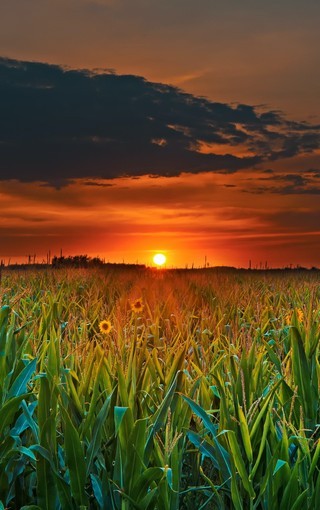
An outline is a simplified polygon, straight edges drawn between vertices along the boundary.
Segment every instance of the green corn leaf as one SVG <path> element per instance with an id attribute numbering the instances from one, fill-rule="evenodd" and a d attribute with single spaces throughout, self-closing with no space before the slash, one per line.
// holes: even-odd
<path id="1" fill-rule="evenodd" d="M 268 411 L 266 415 L 266 418 L 263 427 L 263 433 L 261 439 L 257 458 L 255 463 L 251 471 L 249 479 L 253 481 L 256 472 L 258 468 L 265 448 L 267 435 L 269 431 L 270 421 L 270 412 Z"/>
<path id="2" fill-rule="evenodd" d="M 7 375 L 6 370 L 6 360 L 5 356 L 6 352 L 7 332 L 7 328 L 8 324 L 9 316 L 11 309 L 8 305 L 3 305 L 0 310 L 0 381 L 3 381 Z M 2 391 L 3 391 L 1 383 L 0 388 L 0 403 L 3 397 Z"/>
<path id="3" fill-rule="evenodd" d="M 281 508 L 291 510 L 294 503 L 299 495 L 299 478 L 300 480 L 299 473 L 299 469 L 300 467 L 298 461 L 291 470 L 291 474 L 288 482 L 284 490 L 283 495 L 281 501 Z"/>
<path id="4" fill-rule="evenodd" d="M 238 471 L 245 489 L 248 493 L 251 499 L 255 497 L 255 493 L 252 484 L 249 479 L 244 462 L 242 458 L 241 452 L 236 436 L 235 431 L 226 431 L 230 445 L 230 449 L 232 453 L 232 458 Z"/>
<path id="5" fill-rule="evenodd" d="M 201 453 L 211 459 L 211 460 L 213 464 L 217 470 L 220 470 L 220 466 L 217 460 L 216 453 L 215 449 L 214 448 L 211 444 L 198 434 L 192 431 L 188 431 L 187 434 L 188 439 L 198 448 Z"/>
<path id="6" fill-rule="evenodd" d="M 92 438 L 87 450 L 86 459 L 86 465 L 87 463 L 86 472 L 86 478 L 90 474 L 94 459 L 98 452 L 101 445 L 103 429 L 109 410 L 112 394 L 108 396 L 98 414 L 94 423 L 92 434 Z"/>
<path id="7" fill-rule="evenodd" d="M 231 477 L 230 458 L 229 453 L 225 449 L 219 442 L 217 438 L 216 430 L 209 416 L 201 407 L 188 397 L 184 395 L 181 395 L 184 400 L 188 403 L 194 413 L 201 419 L 208 430 L 211 433 L 214 444 L 216 455 L 217 460 L 219 464 L 223 477 L 224 481 Z"/>
<path id="8" fill-rule="evenodd" d="M 173 473 L 171 468 L 167 467 L 163 468 L 161 468 L 164 473 L 167 483 L 171 490 L 173 490 Z"/>
<path id="9" fill-rule="evenodd" d="M 231 479 L 231 497 L 233 505 L 235 510 L 244 510 L 243 501 L 240 494 L 237 483 L 237 476 L 235 468 L 234 463 L 231 463 L 232 476 Z"/>
<path id="10" fill-rule="evenodd" d="M 36 505 L 28 505 L 21 507 L 21 509 L 19 510 L 42 510 L 42 508 Z"/>
<path id="11" fill-rule="evenodd" d="M 36 370 L 37 358 L 35 358 L 28 363 L 26 367 L 22 370 L 11 386 L 8 393 L 8 398 L 19 396 L 24 393 L 26 393 L 27 387 L 28 382 L 35 371 Z"/>
<path id="12" fill-rule="evenodd" d="M 200 467 L 200 472 L 203 479 L 207 482 L 209 486 L 212 490 L 214 494 L 214 496 L 217 501 L 216 503 L 217 507 L 218 510 L 224 510 L 224 506 L 223 501 L 219 493 L 221 486 L 216 487 L 209 477 L 206 476 L 201 466 Z"/>
<path id="13" fill-rule="evenodd" d="M 25 401 L 26 400 L 22 400 L 21 405 L 22 410 L 25 417 L 25 419 L 33 433 L 36 444 L 37 443 L 39 442 L 39 429 L 38 425 L 34 419 Z"/>
<path id="14" fill-rule="evenodd" d="M 292 354 L 292 362 L 293 374 L 295 383 L 298 387 L 298 393 L 300 397 L 303 408 L 305 412 L 307 422 L 306 426 L 314 425 L 315 414 L 314 411 L 314 395 L 312 391 L 311 376 L 309 367 L 300 333 L 296 327 L 292 327 L 291 330 Z"/>
<path id="15" fill-rule="evenodd" d="M 36 452 L 40 455 L 40 459 L 43 459 L 48 463 L 44 464 L 45 468 L 45 474 L 47 470 L 47 466 L 49 466 L 53 474 L 54 474 L 58 492 L 59 496 L 59 501 L 61 505 L 62 510 L 69 510 L 73 509 L 75 510 L 71 495 L 70 487 L 58 472 L 53 460 L 52 456 L 47 449 L 39 445 L 32 445 L 29 449 Z"/>
<path id="16" fill-rule="evenodd" d="M 115 433 L 118 434 L 120 426 L 121 426 L 123 419 L 125 415 L 129 408 L 127 407 L 114 406 L 114 415 L 115 429 Z"/>
<path id="17" fill-rule="evenodd" d="M 268 407 L 269 403 L 275 392 L 277 388 L 283 380 L 281 378 L 273 387 L 269 392 L 265 398 L 262 407 L 254 421 L 254 422 L 251 428 L 250 435 L 252 445 L 256 434 L 258 430 L 259 425 L 261 421 L 264 417 L 267 412 Z"/>
<path id="18" fill-rule="evenodd" d="M 92 392 L 89 410 L 87 415 L 85 421 L 83 421 L 80 427 L 81 435 L 82 440 L 86 436 L 93 425 L 91 424 L 94 422 L 94 418 L 96 411 L 97 402 L 101 396 L 100 387 L 99 389 L 101 378 L 101 374 L 103 366 L 104 360 L 103 354 L 102 353 L 99 361 L 98 368 L 95 375 L 95 379 Z"/>
<path id="19" fill-rule="evenodd" d="M 127 494 L 123 491 L 119 491 L 122 499 L 130 503 L 130 506 L 126 505 L 124 501 L 122 501 L 122 508 L 130 508 L 130 510 L 140 510 L 140 505 L 135 501 Z"/>
<path id="20" fill-rule="evenodd" d="M 273 456 L 271 457 L 270 449 L 268 444 L 268 440 L 266 440 L 265 450 L 266 452 L 266 468 L 265 472 L 263 476 L 259 481 L 259 486 L 257 486 L 257 491 L 259 490 L 258 496 L 255 501 L 254 509 L 259 509 L 259 506 L 262 499 L 268 502 L 268 491 L 267 489 L 271 486 L 272 487 L 273 473 L 276 463 L 281 444 L 279 441 L 273 453 Z M 253 479 L 254 475 L 251 473 L 250 479 Z"/>
<path id="21" fill-rule="evenodd" d="M 102 484 L 100 480 L 97 475 L 96 475 L 92 473 L 90 475 L 93 492 L 96 500 L 101 510 L 102 509 L 104 508 L 103 494 L 102 491 Z"/>
<path id="22" fill-rule="evenodd" d="M 318 464 L 318 462 L 320 454 L 320 441 L 318 441 L 317 444 L 315 451 L 313 455 L 311 464 L 308 476 L 308 482 L 310 483 L 314 472 Z"/>
<path id="23" fill-rule="evenodd" d="M 87 497 L 85 492 L 86 474 L 86 469 L 83 449 L 77 429 L 74 426 L 66 410 L 61 406 L 61 411 L 65 427 L 64 436 L 64 444 L 66 460 L 66 465 L 68 466 L 70 475 L 70 482 L 72 494 L 75 500 L 78 505 L 87 505 L 88 503 Z"/>
<path id="24" fill-rule="evenodd" d="M 51 410 L 51 396 L 49 383 L 46 377 L 40 378 L 40 387 L 38 401 L 38 419 L 40 434 L 41 447 L 46 449 L 47 448 L 51 451 L 55 451 L 56 434 L 55 427 L 55 417 Z M 37 501 L 39 505 L 44 510 L 55 510 L 57 498 L 57 494 L 54 473 L 47 459 L 42 455 L 39 456 L 39 451 L 35 450 L 38 454 L 38 460 L 36 465 L 37 475 Z"/>
<path id="25" fill-rule="evenodd" d="M 252 463 L 253 458 L 253 454 L 252 449 L 250 437 L 248 425 L 247 421 L 241 406 L 238 406 L 238 412 L 240 424 L 240 430 L 244 447 L 248 461 Z"/>
<path id="26" fill-rule="evenodd" d="M 0 442 L 0 463 L 4 463 L 15 447 L 17 443 L 18 439 L 17 437 L 7 436 L 5 439 Z"/>
<path id="27" fill-rule="evenodd" d="M 177 381 L 179 373 L 178 371 L 167 393 L 161 404 L 155 413 L 152 419 L 152 424 L 150 428 L 146 444 L 145 451 L 145 459 L 149 457 L 152 445 L 153 438 L 156 432 L 163 426 L 170 406 L 177 386 Z"/>
<path id="28" fill-rule="evenodd" d="M 277 459 L 277 461 L 273 473 L 272 479 L 269 480 L 269 486 L 270 490 L 275 496 L 279 491 L 280 493 L 284 492 L 286 487 L 289 482 L 291 472 L 289 464 L 281 459 Z"/>
<path id="29" fill-rule="evenodd" d="M 138 480 L 133 489 L 133 493 L 136 494 L 135 501 L 138 502 L 146 495 L 149 489 L 151 489 L 154 482 L 159 482 L 163 478 L 164 474 L 162 469 L 158 467 L 152 467 L 154 468 L 149 468 L 144 471 L 140 476 Z"/>
<path id="30" fill-rule="evenodd" d="M 0 312 L 0 357 L 5 355 L 6 334 L 6 330 L 8 323 L 9 315 L 11 311 L 11 308 L 7 305 L 5 305 L 1 307 Z"/>
<path id="31" fill-rule="evenodd" d="M 0 410 L 0 439 L 5 429 L 12 421 L 21 403 L 24 399 L 28 398 L 29 394 L 23 394 L 16 397 L 11 398 L 7 400 Z"/>
<path id="32" fill-rule="evenodd" d="M 282 375 L 282 372 L 281 361 L 267 342 L 264 343 L 264 344 L 269 356 L 271 360 L 274 364 L 280 374 Z"/>
<path id="33" fill-rule="evenodd" d="M 317 508 L 318 503 L 320 500 L 320 474 L 318 474 L 315 484 L 312 496 L 311 501 L 309 508 L 311 509 L 313 508 Z"/>
<path id="34" fill-rule="evenodd" d="M 58 472 L 54 463 L 52 456 L 48 450 L 42 446 L 38 444 L 35 444 L 30 446 L 30 450 L 37 452 L 39 455 L 47 461 L 54 474 L 58 475 Z"/>
<path id="35" fill-rule="evenodd" d="M 15 449 L 17 452 L 24 455 L 35 462 L 37 460 L 32 450 L 29 448 L 22 446 L 20 446 Z"/>
<path id="36" fill-rule="evenodd" d="M 118 392 L 120 396 L 121 403 L 123 407 L 128 407 L 129 403 L 129 398 L 124 374 L 121 366 L 120 365 L 117 367 L 118 383 Z"/>
<path id="37" fill-rule="evenodd" d="M 139 501 L 139 510 L 148 510 L 152 508 L 156 508 L 152 504 L 157 494 L 158 490 L 158 488 L 156 487 L 148 491 L 147 494 L 140 500 Z"/>
<path id="38" fill-rule="evenodd" d="M 175 356 L 170 370 L 166 378 L 166 384 L 170 384 L 171 382 L 175 377 L 177 373 L 183 369 L 184 359 L 185 361 L 186 346 L 183 346 L 180 350 Z"/>
<path id="39" fill-rule="evenodd" d="M 49 450 L 51 455 L 54 456 L 56 451 L 56 400 L 49 382 L 46 376 L 40 378 L 40 387 L 38 399 L 38 419 L 40 435 L 40 442 L 42 447 Z M 36 465 L 37 475 L 37 488 L 38 504 L 45 510 L 56 510 L 57 493 L 54 473 L 48 461 L 42 456 L 40 456 Z"/>
<path id="40" fill-rule="evenodd" d="M 39 458 L 36 466 L 37 468 L 37 501 L 43 510 L 56 510 L 56 487 L 54 479 L 53 471 L 48 464 L 45 459 Z"/>
<path id="41" fill-rule="evenodd" d="M 291 506 L 290 510 L 300 510 L 304 508 L 308 497 L 308 489 L 305 489 L 296 499 L 292 506 Z M 318 503 L 319 499 L 318 501 L 317 499 L 317 505 Z"/>
<path id="42" fill-rule="evenodd" d="M 284 466 L 288 463 L 287 462 L 282 460 L 283 459 L 278 459 L 275 466 L 273 473 L 273 476 Z"/>
<path id="43" fill-rule="evenodd" d="M 140 419 L 135 422 L 131 433 L 128 439 L 128 450 L 126 460 L 125 485 L 128 489 L 128 493 L 136 500 L 137 499 L 136 495 L 132 490 L 142 472 L 146 469 L 143 459 L 145 445 L 147 438 L 147 419 Z"/>

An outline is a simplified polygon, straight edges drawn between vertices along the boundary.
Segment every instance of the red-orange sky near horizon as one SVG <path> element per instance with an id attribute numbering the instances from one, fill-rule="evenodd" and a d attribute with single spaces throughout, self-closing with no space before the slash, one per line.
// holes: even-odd
<path id="1" fill-rule="evenodd" d="M 46 261 L 47 254 L 58 255 L 63 251 L 63 255 L 86 254 L 103 258 L 111 262 L 141 263 L 151 265 L 154 254 L 160 252 L 166 253 L 168 267 L 202 266 L 206 262 L 211 265 L 232 265 L 238 267 L 248 267 L 250 259 L 253 267 L 265 266 L 282 267 L 290 264 L 310 266 L 317 265 L 317 253 L 320 253 L 319 202 L 302 194 L 291 209 L 291 197 L 282 197 L 280 202 L 277 194 L 257 194 L 249 192 L 257 184 L 251 181 L 250 172 L 244 171 L 234 176 L 204 174 L 200 176 L 186 175 L 170 179 L 142 177 L 134 180 L 125 178 L 115 180 L 111 186 L 90 186 L 79 181 L 59 190 L 39 184 L 9 182 L 0 186 L 5 213 L 0 220 L 0 230 L 2 234 L 1 257 L 8 261 L 26 262 L 29 255 L 36 255 L 36 262 Z"/>

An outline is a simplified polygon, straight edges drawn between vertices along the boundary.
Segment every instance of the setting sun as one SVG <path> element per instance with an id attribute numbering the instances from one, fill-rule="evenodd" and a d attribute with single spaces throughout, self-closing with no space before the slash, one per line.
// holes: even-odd
<path id="1" fill-rule="evenodd" d="M 154 255 L 153 260 L 156 265 L 161 266 L 165 264 L 166 260 L 166 256 L 163 254 L 161 253 L 157 253 L 159 254 Z"/>

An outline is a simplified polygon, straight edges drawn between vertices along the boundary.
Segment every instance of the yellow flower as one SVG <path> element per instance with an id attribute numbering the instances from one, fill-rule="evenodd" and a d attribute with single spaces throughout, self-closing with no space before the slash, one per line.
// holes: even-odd
<path id="1" fill-rule="evenodd" d="M 300 308 L 296 308 L 294 313 L 293 311 L 288 312 L 285 316 L 285 321 L 287 325 L 290 325 L 292 321 L 293 315 L 295 312 L 297 319 L 299 323 L 303 322 L 304 318 L 304 313 L 302 309 Z"/>
<path id="2" fill-rule="evenodd" d="M 296 313 L 297 313 L 297 317 L 299 322 L 302 322 L 304 318 L 304 314 L 302 309 L 301 308 L 297 308 Z"/>
<path id="3" fill-rule="evenodd" d="M 141 299 L 137 299 L 131 304 L 131 308 L 133 312 L 137 313 L 142 312 L 144 307 L 143 303 Z"/>
<path id="4" fill-rule="evenodd" d="M 99 328 L 101 333 L 105 334 L 109 334 L 112 328 L 111 322 L 107 320 L 102 320 L 99 324 Z"/>
<path id="5" fill-rule="evenodd" d="M 292 316 L 292 312 L 288 312 L 285 316 L 285 321 L 287 325 L 290 325 L 291 324 Z"/>

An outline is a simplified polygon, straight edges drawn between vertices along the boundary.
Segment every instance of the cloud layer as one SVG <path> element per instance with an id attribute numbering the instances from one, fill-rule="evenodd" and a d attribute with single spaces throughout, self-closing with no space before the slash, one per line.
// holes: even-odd
<path id="1" fill-rule="evenodd" d="M 32 62 L 23 62 L 2 58 L 0 62 L 0 156 L 0 180 L 15 179 L 28 182 L 41 181 L 60 186 L 73 179 L 84 178 L 96 178 L 111 179 L 122 176 L 152 175 L 157 176 L 176 176 L 181 173 L 218 172 L 231 173 L 266 162 L 311 152 L 320 147 L 320 126 L 286 120 L 281 113 L 243 104 L 235 105 L 217 103 L 185 93 L 176 88 L 162 84 L 149 82 L 140 77 L 131 75 L 117 75 L 110 71 L 90 72 L 86 70 L 71 70 L 51 65 Z"/>
<path id="2" fill-rule="evenodd" d="M 243 194 L 244 187 L 250 189 L 256 186 L 255 181 L 249 181 L 250 171 L 243 170 L 233 174 L 185 174 L 180 177 L 151 179 L 146 177 L 138 179 L 126 178 L 114 179 L 111 186 L 103 186 L 110 181 L 91 181 L 81 179 L 73 182 L 58 191 L 51 186 L 44 186 L 39 183 L 0 181 L 1 206 L 0 227 L 0 258 L 26 261 L 28 254 L 37 254 L 37 261 L 45 260 L 49 250 L 54 254 L 59 254 L 61 247 L 65 255 L 84 253 L 94 256 L 99 255 L 113 261 L 141 262 L 150 263 L 154 251 L 166 251 L 170 264 L 183 266 L 187 263 L 203 264 L 205 254 L 211 264 L 221 265 L 226 264 L 247 266 L 249 258 L 254 266 L 262 261 L 279 267 L 290 263 L 310 266 L 319 264 L 320 242 L 319 228 L 320 206 L 319 195 L 264 193 Z M 232 181 L 236 187 L 227 187 Z"/>

